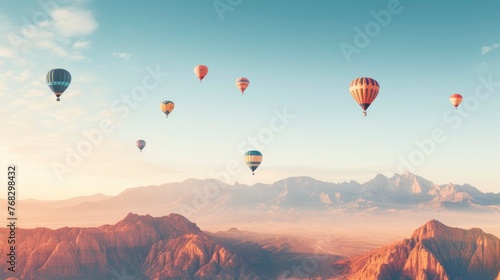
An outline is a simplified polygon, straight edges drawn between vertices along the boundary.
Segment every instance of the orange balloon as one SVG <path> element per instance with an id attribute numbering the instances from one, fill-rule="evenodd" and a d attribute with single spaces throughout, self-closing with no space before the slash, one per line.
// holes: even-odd
<path id="1" fill-rule="evenodd" d="M 168 116 L 172 111 L 173 110 L 175 105 L 174 104 L 172 101 L 170 101 L 166 100 L 168 101 L 163 101 L 160 105 L 160 107 L 162 111 L 166 116 L 168 119 Z"/>
<path id="2" fill-rule="evenodd" d="M 354 98 L 356 102 L 360 105 L 363 110 L 363 116 L 366 116 L 366 111 L 373 101 L 374 101 L 378 94 L 380 87 L 379 83 L 375 80 L 371 78 L 361 77 L 362 78 L 357 78 L 352 81 L 349 89 L 353 98 Z"/>
<path id="3" fill-rule="evenodd" d="M 450 95 L 450 101 L 455 108 L 456 110 L 457 108 L 460 104 L 461 103 L 463 98 L 462 97 L 460 94 L 454 94 Z"/>
<path id="4" fill-rule="evenodd" d="M 208 67 L 204 65 L 198 65 L 194 68 L 194 72 L 196 75 L 200 80 L 200 82 L 202 81 L 204 77 L 208 74 Z"/>

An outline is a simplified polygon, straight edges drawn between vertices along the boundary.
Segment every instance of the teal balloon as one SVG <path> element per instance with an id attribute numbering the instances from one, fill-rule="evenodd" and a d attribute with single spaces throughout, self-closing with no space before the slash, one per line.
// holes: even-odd
<path id="1" fill-rule="evenodd" d="M 50 71 L 49 71 L 46 76 L 46 80 L 47 84 L 52 91 L 53 91 L 57 98 L 58 99 L 55 100 L 60 101 L 60 97 L 69 86 L 71 83 L 71 79 L 72 79 L 71 75 L 67 70 L 63 69 L 54 69 Z"/>

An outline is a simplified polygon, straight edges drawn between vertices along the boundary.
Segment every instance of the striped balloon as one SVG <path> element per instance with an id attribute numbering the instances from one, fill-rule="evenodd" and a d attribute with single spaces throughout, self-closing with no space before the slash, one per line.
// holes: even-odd
<path id="1" fill-rule="evenodd" d="M 247 165 L 251 170 L 252 171 L 252 175 L 254 175 L 254 171 L 258 168 L 262 160 L 262 155 L 259 151 L 253 150 L 246 152 L 244 156 L 245 157 L 245 161 Z"/>
<path id="2" fill-rule="evenodd" d="M 237 88 L 239 88 L 242 94 L 242 96 L 244 92 L 249 85 L 249 80 L 247 78 L 241 77 L 239 78 L 237 78 L 235 82 Z"/>
<path id="3" fill-rule="evenodd" d="M 60 101 L 60 97 L 69 86 L 71 82 L 71 75 L 67 70 L 63 69 L 54 69 L 50 71 L 49 71 L 46 76 L 46 80 L 47 84 L 52 91 L 53 91 L 57 98 L 58 99 L 55 100 Z"/>
<path id="4" fill-rule="evenodd" d="M 201 83 L 203 79 L 208 73 L 208 67 L 204 65 L 198 65 L 194 68 L 194 72 L 196 75 L 200 80 Z"/>
<path id="5" fill-rule="evenodd" d="M 380 87 L 379 83 L 375 80 L 371 78 L 361 77 L 362 78 L 357 78 L 352 81 L 349 89 L 353 98 L 354 98 L 356 102 L 360 105 L 363 110 L 363 116 L 366 116 L 366 111 L 373 101 L 374 101 L 378 94 Z"/>
<path id="6" fill-rule="evenodd" d="M 457 108 L 460 104 L 461 103 L 463 98 L 462 97 L 460 94 L 454 94 L 450 95 L 450 101 L 455 108 L 456 110 Z"/>
<path id="7" fill-rule="evenodd" d="M 146 142 L 143 140 L 137 140 L 136 142 L 136 146 L 140 149 L 141 153 L 143 149 L 146 145 Z"/>
<path id="8" fill-rule="evenodd" d="M 168 116 L 172 111 L 174 108 L 174 103 L 171 101 L 163 101 L 160 106 L 161 110 L 165 113 L 167 118 L 168 118 Z"/>

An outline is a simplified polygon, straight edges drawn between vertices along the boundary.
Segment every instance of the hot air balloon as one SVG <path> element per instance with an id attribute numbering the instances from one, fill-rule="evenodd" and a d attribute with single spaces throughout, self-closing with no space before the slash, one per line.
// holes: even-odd
<path id="1" fill-rule="evenodd" d="M 244 92 L 249 85 L 249 80 L 247 78 L 241 77 L 239 78 L 237 78 L 235 82 L 236 86 L 237 87 L 239 88 L 242 94 L 242 96 Z"/>
<path id="2" fill-rule="evenodd" d="M 367 116 L 366 111 L 371 104 L 377 96 L 380 88 L 379 84 L 375 79 L 364 77 L 354 79 L 351 83 L 349 89 L 352 96 L 355 100 L 360 105 L 363 110 L 363 116 Z"/>
<path id="3" fill-rule="evenodd" d="M 456 110 L 458 106 L 459 106 L 462 101 L 462 96 L 459 94 L 453 94 L 451 95 L 450 96 L 450 101 L 455 108 Z"/>
<path id="4" fill-rule="evenodd" d="M 254 171 L 257 169 L 260 164 L 262 160 L 262 155 L 259 151 L 253 150 L 246 152 L 244 156 L 245 157 L 245 161 L 247 165 L 251 170 L 252 171 L 252 175 L 254 175 Z"/>
<path id="5" fill-rule="evenodd" d="M 198 65 L 194 68 L 194 72 L 199 79 L 201 83 L 203 79 L 208 73 L 208 67 L 204 65 Z"/>
<path id="6" fill-rule="evenodd" d="M 60 97 L 64 91 L 68 88 L 71 82 L 71 75 L 67 70 L 63 69 L 54 69 L 50 71 L 49 71 L 46 76 L 46 80 L 47 84 L 52 91 L 53 91 L 57 98 L 58 99 L 55 100 L 60 101 Z"/>
<path id="7" fill-rule="evenodd" d="M 136 145 L 140 150 L 142 153 L 142 149 L 146 146 L 146 142 L 143 140 L 137 140 L 136 143 Z"/>
<path id="8" fill-rule="evenodd" d="M 168 118 L 168 116 L 172 111 L 174 108 L 174 103 L 171 101 L 163 101 L 161 104 L 161 110 L 165 113 L 167 118 Z"/>

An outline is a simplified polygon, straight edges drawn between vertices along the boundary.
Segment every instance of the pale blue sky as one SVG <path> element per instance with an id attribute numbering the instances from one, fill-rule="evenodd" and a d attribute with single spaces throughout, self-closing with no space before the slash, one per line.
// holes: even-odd
<path id="1" fill-rule="evenodd" d="M 500 83 L 500 22 L 498 1 L 467 2 L 443 1 L 313 1 L 222 0 L 218 1 L 77 1 L 3 1 L 0 5 L 0 94 L 4 105 L 0 110 L 0 163 L 19 165 L 20 198 L 56 199 L 97 193 L 116 194 L 129 187 L 180 181 L 190 178 L 209 178 L 236 164 L 229 181 L 250 184 L 261 182 L 269 183 L 291 176 L 310 176 L 324 181 L 339 182 L 346 180 L 367 181 L 379 173 L 389 175 L 398 171 L 402 158 L 414 157 L 414 173 L 437 183 L 469 183 L 486 192 L 499 192 L 498 150 L 500 124 L 495 105 L 500 99 L 500 85 L 491 87 L 491 93 L 480 83 L 480 78 Z M 350 81 L 361 76 L 373 77 L 381 84 L 381 90 L 365 118 L 348 91 Z M 84 131 L 96 130 L 103 119 L 111 119 L 116 128 L 107 134 L 71 167 L 66 160 L 68 149 L 75 149 L 85 141 Z M 71 72 L 73 81 L 58 103 L 45 82 L 45 74 L 53 68 L 64 68 Z M 169 73 L 139 101 L 128 104 L 122 99 L 143 85 L 143 79 L 151 75 L 147 68 Z M 423 158 L 418 158 L 416 141 L 431 137 L 435 129 L 441 130 L 445 139 Z M 260 149 L 264 161 L 253 176 L 244 164 L 241 150 Z M 372 25 L 370 41 L 365 45 L 356 44 L 357 28 L 365 32 L 366 25 Z M 243 97 L 233 83 L 237 77 L 249 77 L 250 85 Z M 176 107 L 167 120 L 159 109 L 162 100 L 172 100 Z M 198 64 L 208 65 L 209 73 L 201 84 L 192 69 Z M 451 93 L 462 93 L 464 102 L 455 113 L 448 99 Z M 386 13 L 389 6 L 395 11 L 383 26 L 375 22 L 374 14 Z M 284 124 L 276 119 L 276 112 L 294 115 Z M 357 52 L 347 57 L 340 46 L 357 47 Z M 142 153 L 134 146 L 139 138 L 148 142 Z M 245 142 L 260 135 L 265 138 L 254 147 Z M 54 162 L 72 169 L 67 172 L 55 172 Z M 219 13 L 213 3 L 228 5 L 228 10 Z M 480 94 L 490 94 L 480 100 L 474 94 L 478 85 Z"/>

